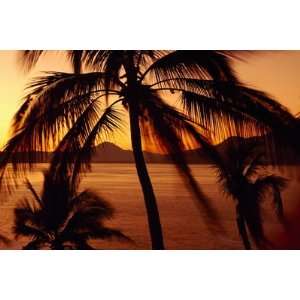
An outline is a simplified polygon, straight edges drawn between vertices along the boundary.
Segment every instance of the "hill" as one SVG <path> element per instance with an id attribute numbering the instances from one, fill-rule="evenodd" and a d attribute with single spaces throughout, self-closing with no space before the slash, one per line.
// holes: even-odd
<path id="1" fill-rule="evenodd" d="M 112 143 L 106 142 L 95 147 L 95 151 L 92 158 L 92 163 L 133 163 L 134 161 L 133 152 L 130 150 L 125 150 Z M 185 154 L 186 158 L 189 163 L 198 164 L 205 164 L 210 163 L 210 159 L 207 155 L 204 150 L 200 148 L 201 149 L 190 150 L 186 151 Z M 19 158 L 20 161 L 27 161 L 29 160 L 33 162 L 44 163 L 49 162 L 51 158 L 52 154 L 51 152 L 37 152 L 30 155 L 25 156 L 21 153 L 14 154 Z M 234 142 L 240 142 L 242 139 L 244 143 L 250 143 L 257 142 L 262 143 L 262 139 L 254 138 L 243 139 L 241 138 L 233 137 L 224 141 L 216 146 L 219 152 L 223 153 L 228 144 Z M 148 163 L 166 163 L 170 162 L 170 158 L 166 155 L 161 154 L 157 153 L 145 152 L 144 153 L 145 158 Z"/>

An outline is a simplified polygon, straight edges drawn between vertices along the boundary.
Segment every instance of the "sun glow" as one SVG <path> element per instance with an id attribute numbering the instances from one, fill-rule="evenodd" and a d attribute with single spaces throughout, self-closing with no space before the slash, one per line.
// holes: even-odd
<path id="1" fill-rule="evenodd" d="M 260 51 L 255 53 L 248 58 L 247 62 L 236 62 L 235 68 L 242 81 L 252 86 L 263 90 L 271 94 L 280 102 L 285 105 L 294 113 L 300 112 L 300 93 L 299 89 L 300 83 L 300 51 Z M 0 143 L 2 147 L 5 144 L 9 135 L 9 127 L 13 116 L 20 105 L 26 85 L 32 77 L 41 74 L 42 71 L 56 71 L 71 72 L 71 67 L 65 61 L 63 54 L 58 51 L 54 51 L 42 58 L 35 68 L 31 72 L 26 74 L 22 69 L 18 61 L 18 55 L 17 51 L 0 51 Z M 113 142 L 126 149 L 131 149 L 130 140 L 127 121 L 123 131 L 114 135 L 109 141 Z M 147 145 L 146 150 L 151 151 L 156 151 L 155 145 Z"/>

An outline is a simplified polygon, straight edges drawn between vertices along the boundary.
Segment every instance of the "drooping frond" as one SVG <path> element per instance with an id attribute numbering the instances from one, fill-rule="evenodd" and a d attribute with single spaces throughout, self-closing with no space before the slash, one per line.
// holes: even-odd
<path id="1" fill-rule="evenodd" d="M 259 140 L 257 138 L 241 139 L 237 138 L 235 139 L 231 139 L 223 143 L 223 150 L 221 154 L 221 158 L 226 165 L 228 176 L 234 176 L 244 178 L 248 181 L 251 182 L 253 176 L 257 174 L 259 170 L 262 170 L 264 161 L 263 160 L 265 155 L 263 147 L 259 144 Z"/>
<path id="2" fill-rule="evenodd" d="M 122 67 L 124 63 L 124 51 L 118 51 L 112 51 L 105 62 L 105 66 L 103 70 L 104 74 L 108 74 L 110 75 L 106 77 L 105 82 L 105 88 L 107 92 L 110 88 L 115 88 L 116 86 L 120 85 L 120 72 Z"/>
<path id="3" fill-rule="evenodd" d="M 217 223 L 218 223 L 218 219 L 214 210 L 211 206 L 208 199 L 195 179 L 188 165 L 184 155 L 184 151 L 186 146 L 183 137 L 187 138 L 187 141 L 195 141 L 189 129 L 190 125 L 187 118 L 179 112 L 165 103 L 157 96 L 153 93 L 152 98 L 147 99 L 143 108 L 144 114 L 141 118 L 141 124 L 143 131 L 143 135 L 149 142 L 153 143 L 166 153 L 168 153 L 190 188 L 198 200 L 197 202 L 201 209 L 204 209 L 207 215 Z"/>
<path id="4" fill-rule="evenodd" d="M 21 64 L 24 68 L 27 71 L 31 70 L 36 64 L 41 56 L 45 51 L 46 50 L 23 50 L 25 51 L 21 51 L 21 54 L 19 58 L 21 62 Z"/>
<path id="5" fill-rule="evenodd" d="M 282 201 L 281 192 L 287 185 L 287 179 L 283 177 L 275 175 L 266 175 L 268 176 L 259 177 L 255 182 L 255 188 L 259 192 L 261 196 L 264 196 L 266 192 L 270 191 L 273 196 L 273 202 L 275 206 L 275 210 L 278 217 L 280 221 L 283 221 L 284 217 L 283 205 Z"/>
<path id="6" fill-rule="evenodd" d="M 97 213 L 98 214 L 98 218 L 103 219 L 109 219 L 113 216 L 114 210 L 112 206 L 105 200 L 100 196 L 94 192 L 90 190 L 84 190 L 71 199 L 69 204 L 70 210 L 75 211 L 73 212 L 79 211 L 86 208 L 87 207 L 98 207 L 99 209 Z"/>
<path id="7" fill-rule="evenodd" d="M 80 116 L 66 134 L 57 147 L 51 161 L 52 173 L 64 173 L 72 175 L 72 185 L 76 185 L 77 177 L 81 171 L 89 170 L 91 158 L 97 144 L 105 139 L 107 139 L 117 130 L 121 130 L 122 121 L 120 113 L 113 105 L 101 110 L 96 102 L 90 104 L 87 108 Z"/>
<path id="8" fill-rule="evenodd" d="M 125 241 L 131 240 L 119 230 L 105 226 L 104 221 L 112 217 L 114 211 L 110 204 L 97 194 L 89 190 L 78 193 L 77 190 L 78 185 L 74 187 L 70 186 L 71 178 L 67 174 L 55 173 L 51 167 L 44 175 L 44 183 L 40 199 L 41 205 L 38 207 L 33 207 L 27 199 L 19 203 L 15 211 L 15 224 L 13 229 L 17 237 L 21 236 L 33 238 L 23 249 L 37 249 L 47 245 L 52 249 L 72 248 L 77 249 L 89 249 L 93 248 L 88 244 L 89 239 L 107 239 L 116 238 Z M 34 190 L 31 184 L 29 189 Z M 38 197 L 35 191 L 34 198 Z"/>
<path id="9" fill-rule="evenodd" d="M 91 93 L 104 91 L 104 81 L 108 75 L 102 72 L 93 72 L 80 74 L 57 72 L 46 72 L 46 76 L 41 76 L 33 79 L 27 87 L 30 96 L 34 96 L 39 98 L 40 102 L 55 101 L 55 103 L 60 103 L 65 100 L 77 96 L 89 94 Z"/>
<path id="10" fill-rule="evenodd" d="M 26 199 L 24 199 L 23 202 L 19 202 L 18 206 L 14 209 L 15 221 L 13 231 L 17 237 L 21 235 L 35 237 L 33 236 L 44 238 L 46 237 L 46 233 L 45 233 L 42 225 L 43 223 L 40 213 L 40 209 L 35 209 L 31 206 L 30 202 Z"/>
<path id="11" fill-rule="evenodd" d="M 133 58 L 134 64 L 138 72 L 138 74 L 154 62 L 170 52 L 171 51 L 157 50 L 83 50 L 83 62 L 87 68 L 90 68 L 94 70 L 105 72 L 111 70 L 116 74 L 120 71 L 121 67 L 126 61 L 129 55 Z"/>
<path id="12" fill-rule="evenodd" d="M 86 50 L 88 51 L 83 51 L 83 57 L 82 55 L 83 61 L 87 67 L 91 68 L 98 71 L 103 71 L 105 67 L 105 64 L 107 60 L 113 51 L 111 50 Z"/>
<path id="13" fill-rule="evenodd" d="M 97 228 L 96 224 L 95 228 L 91 228 L 91 229 L 85 232 L 79 233 L 80 238 L 81 236 L 85 238 L 86 239 L 100 239 L 104 240 L 108 239 L 108 240 L 112 239 L 116 239 L 125 242 L 133 242 L 133 240 L 126 235 L 121 231 L 116 229 L 114 229 L 107 227 L 103 227 L 102 225 Z"/>
<path id="14" fill-rule="evenodd" d="M 73 163 L 75 155 L 81 148 L 86 139 L 89 135 L 98 119 L 100 109 L 98 105 L 97 101 L 92 101 L 89 105 L 82 113 L 60 142 L 56 149 L 53 157 L 51 163 L 52 173 L 56 173 L 55 169 L 59 170 L 59 172 L 63 172 L 69 175 L 69 171 L 68 169 L 69 163 Z"/>
<path id="15" fill-rule="evenodd" d="M 89 190 L 85 190 L 76 196 L 71 200 L 69 208 L 70 210 L 70 215 L 63 226 L 62 230 L 60 235 L 63 240 L 71 240 L 74 238 L 80 238 L 86 240 L 86 239 L 95 238 L 105 239 L 107 238 L 116 237 L 125 239 L 127 237 L 118 230 L 108 228 L 102 224 L 106 219 L 110 219 L 113 215 L 114 211 L 110 204 L 102 198 L 96 194 Z"/>
<path id="16" fill-rule="evenodd" d="M 280 176 L 274 175 L 266 175 L 268 176 L 263 176 L 256 179 L 255 184 L 255 186 L 256 190 L 262 192 L 260 193 L 264 193 L 271 189 L 273 189 L 275 185 L 277 189 L 281 191 L 282 190 L 286 187 L 287 183 L 287 180 L 284 178 Z"/>
<path id="17" fill-rule="evenodd" d="M 156 90 L 161 90 L 178 91 L 181 96 L 181 102 L 184 110 L 190 117 L 203 123 L 203 126 L 209 127 L 219 140 L 234 135 L 242 136 L 267 135 L 272 133 L 278 137 L 284 134 L 290 136 L 295 122 L 292 114 L 284 107 L 269 96 L 261 92 L 233 82 L 210 80 L 189 79 L 181 76 L 181 78 L 162 80 L 152 87 Z"/>
<path id="18" fill-rule="evenodd" d="M 100 143 L 105 140 L 109 139 L 116 131 L 122 129 L 122 120 L 120 112 L 112 105 L 106 108 L 84 141 L 74 157 L 74 162 L 72 174 L 72 185 L 76 184 L 77 176 L 82 172 L 89 169 L 89 164 L 96 146 L 96 143 Z"/>
<path id="19" fill-rule="evenodd" d="M 74 123 L 80 113 L 86 106 L 103 92 L 105 75 L 101 73 L 94 73 L 77 75 L 65 73 L 50 73 L 47 75 L 34 79 L 28 88 L 30 90 L 24 99 L 24 103 L 16 114 L 13 123 L 13 135 L 24 127 L 32 127 L 39 121 L 46 121 L 54 126 L 49 128 L 53 130 L 47 130 L 47 125 L 43 130 L 53 132 L 53 138 L 61 132 L 61 127 L 65 127 L 69 128 L 70 124 Z M 60 126 L 56 126 L 56 120 L 64 122 Z"/>
<path id="20" fill-rule="evenodd" d="M 77 74 L 81 73 L 82 69 L 82 64 L 83 52 L 85 51 L 81 50 L 72 50 L 67 52 L 67 55 L 72 64 L 74 73 Z"/>
<path id="21" fill-rule="evenodd" d="M 37 204 L 39 208 L 42 208 L 43 207 L 43 203 L 42 200 L 35 189 L 31 183 L 28 179 L 26 179 L 25 184 L 28 189 L 29 189 L 33 196 L 33 197 Z"/>
<path id="22" fill-rule="evenodd" d="M 17 206 L 16 205 L 15 212 L 16 220 L 22 222 L 26 222 L 28 221 L 37 225 L 40 221 L 40 217 L 38 213 L 40 209 L 40 207 L 35 207 L 37 206 L 32 205 L 31 201 L 26 198 L 21 201 L 20 200 Z"/>
<path id="23" fill-rule="evenodd" d="M 46 238 L 46 236 L 44 232 L 37 227 L 35 227 L 26 223 L 15 223 L 17 224 L 13 227 L 13 231 L 17 239 L 19 236 L 30 237 L 37 237 Z"/>
<path id="24" fill-rule="evenodd" d="M 26 96 L 24 104 L 17 113 L 13 123 L 13 130 L 12 137 L 8 142 L 4 150 L 4 154 L 1 158 L 2 180 L 8 163 L 13 162 L 15 172 L 22 173 L 35 162 L 35 156 L 38 151 L 42 151 L 41 156 L 44 152 L 53 150 L 64 135 L 65 131 L 73 127 L 86 109 L 92 105 L 97 105 L 97 100 L 101 98 L 104 94 L 98 90 L 104 87 L 104 74 L 97 72 L 94 73 L 74 75 L 65 73 L 51 73 L 47 76 L 40 77 L 32 82 L 28 96 Z M 92 125 L 94 120 L 89 120 Z"/>
<path id="25" fill-rule="evenodd" d="M 70 62 L 73 68 L 75 74 L 76 73 L 81 73 L 84 61 L 84 58 L 90 53 L 96 52 L 100 52 L 100 51 L 84 50 L 67 50 L 63 51 L 55 51 L 57 52 L 61 52 L 65 53 L 67 58 Z M 24 50 L 26 51 L 21 51 L 19 58 L 22 66 L 23 66 L 26 71 L 30 71 L 36 64 L 39 61 L 40 57 L 50 51 L 47 50 Z M 102 51 L 103 52 L 109 52 L 107 51 Z"/>
<path id="26" fill-rule="evenodd" d="M 174 51 L 164 56 L 155 62 L 147 69 L 143 75 L 143 79 L 148 74 L 152 75 L 159 81 L 167 79 L 188 77 L 191 78 L 206 79 L 225 80 L 237 82 L 237 79 L 231 66 L 231 58 L 230 54 L 225 54 L 220 51 L 194 51 Z"/>

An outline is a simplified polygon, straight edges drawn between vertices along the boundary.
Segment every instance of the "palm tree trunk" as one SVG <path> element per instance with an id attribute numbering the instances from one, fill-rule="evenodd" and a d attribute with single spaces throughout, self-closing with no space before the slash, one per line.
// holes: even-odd
<path id="1" fill-rule="evenodd" d="M 157 250 L 163 250 L 164 248 L 162 230 L 158 208 L 156 199 L 150 177 L 148 172 L 143 153 L 142 148 L 141 136 L 139 120 L 139 101 L 143 100 L 139 92 L 139 84 L 137 78 L 137 70 L 134 64 L 133 55 L 132 51 L 127 51 L 127 57 L 126 62 L 124 65 L 127 77 L 127 93 L 129 108 L 130 129 L 131 133 L 131 140 L 135 162 L 136 169 L 143 192 L 151 238 L 152 249 Z"/>
<path id="2" fill-rule="evenodd" d="M 158 208 L 156 199 L 150 177 L 147 168 L 142 150 L 141 135 L 140 131 L 138 113 L 136 110 L 135 105 L 131 103 L 129 107 L 130 124 L 131 136 L 132 145 L 136 168 L 139 179 L 143 192 L 149 226 L 152 245 L 152 249 L 156 250 L 160 250 L 164 249 L 162 230 Z"/>
<path id="3" fill-rule="evenodd" d="M 248 236 L 244 221 L 244 218 L 241 216 L 238 205 L 236 209 L 237 215 L 237 216 L 236 220 L 240 236 L 241 236 L 244 246 L 246 250 L 250 250 L 251 249 L 251 245 Z"/>

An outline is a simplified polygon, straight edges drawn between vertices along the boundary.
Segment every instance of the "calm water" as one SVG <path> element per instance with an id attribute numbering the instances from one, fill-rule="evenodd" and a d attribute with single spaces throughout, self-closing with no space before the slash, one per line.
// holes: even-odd
<path id="1" fill-rule="evenodd" d="M 211 199 L 214 206 L 217 210 L 225 230 L 221 233 L 211 231 L 209 226 L 203 221 L 203 213 L 198 210 L 190 193 L 172 165 L 158 164 L 149 165 L 149 169 L 158 201 L 167 249 L 238 249 L 242 248 L 235 226 L 234 206 L 231 200 L 224 197 L 217 185 L 213 169 L 206 165 L 195 165 L 191 166 L 194 174 L 206 193 Z M 93 171 L 82 180 L 81 188 L 90 188 L 103 196 L 112 203 L 116 210 L 115 218 L 108 224 L 121 229 L 134 240 L 136 244 L 122 243 L 113 241 L 105 242 L 94 242 L 93 245 L 101 249 L 149 249 L 150 245 L 142 194 L 135 171 L 134 165 L 128 164 L 93 164 Z M 0 222 L 0 232 L 12 238 L 10 231 L 13 219 L 12 212 L 16 201 L 29 194 L 24 186 L 20 186 L 16 192 L 9 196 L 3 194 L 0 210 L 1 217 Z M 288 189 L 283 193 L 287 213 L 289 214 L 297 202 L 298 181 L 291 179 Z M 270 213 L 270 208 L 266 202 L 264 211 L 266 232 L 271 236 L 282 229 Z M 47 165 L 41 163 L 29 177 L 33 185 L 39 190 L 42 183 L 42 170 L 46 169 Z M 20 249 L 25 240 L 13 241 L 9 248 Z M 285 173 L 286 177 L 294 177 L 291 167 L 289 172 Z M 2 244 L 2 248 L 8 247 Z"/>

